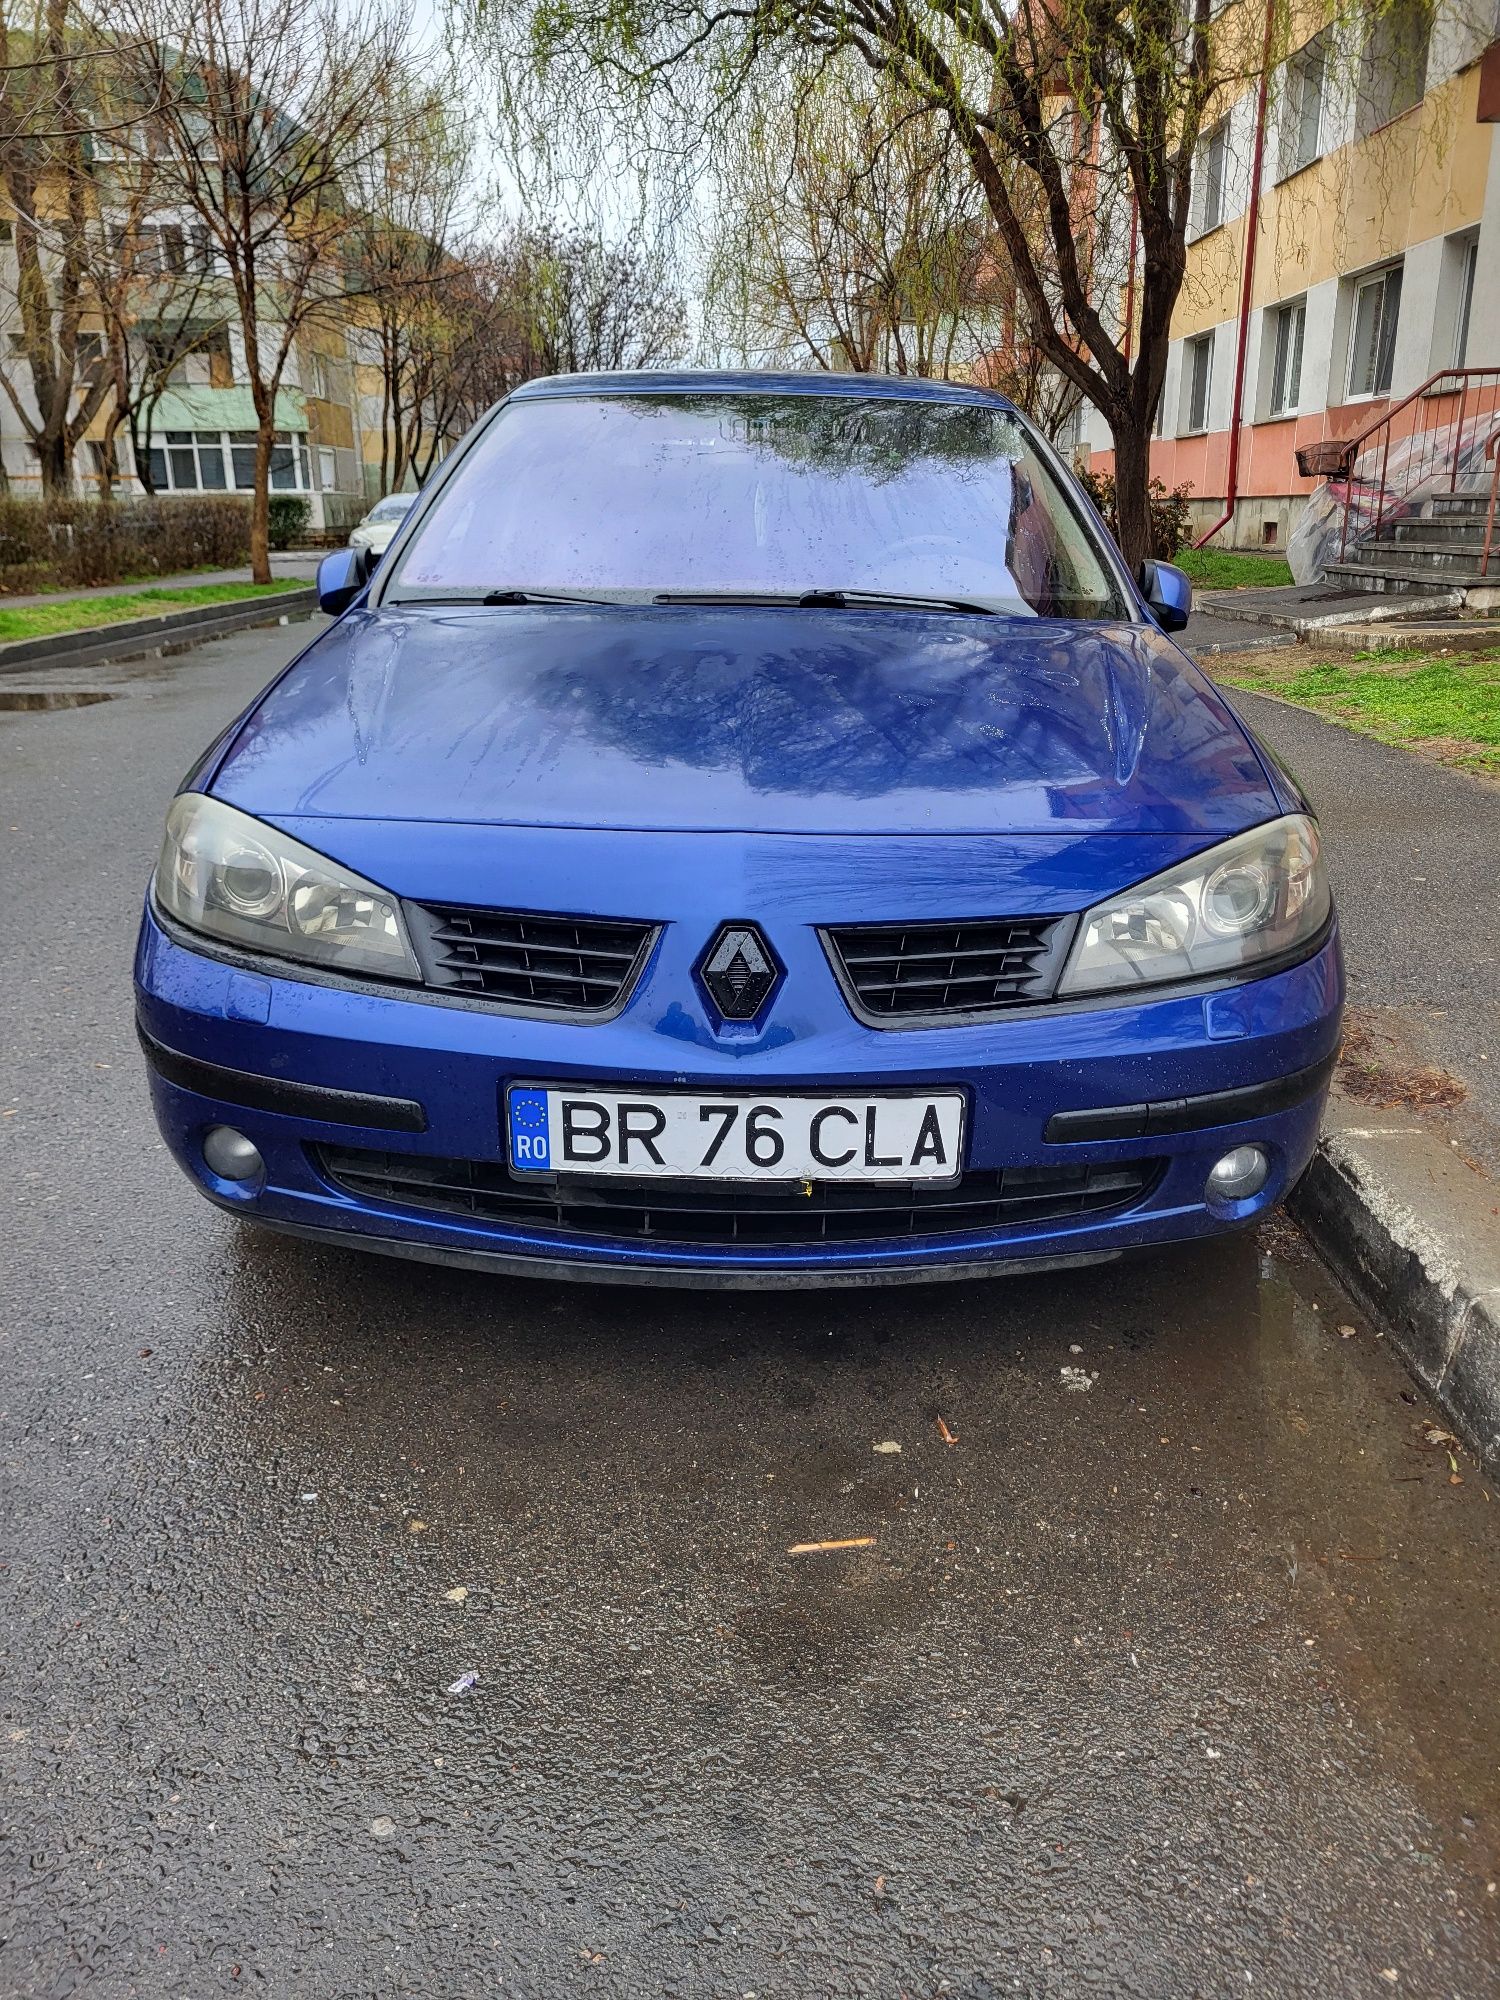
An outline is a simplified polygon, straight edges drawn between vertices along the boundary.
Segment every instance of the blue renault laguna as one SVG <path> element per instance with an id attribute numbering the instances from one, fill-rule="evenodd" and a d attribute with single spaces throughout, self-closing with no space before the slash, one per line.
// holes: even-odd
<path id="1" fill-rule="evenodd" d="M 1132 578 L 1066 468 L 1003 398 L 952 384 L 858 377 L 668 373 L 561 377 L 527 384 L 481 422 L 415 506 L 372 577 L 364 550 L 330 555 L 319 574 L 323 609 L 341 614 L 205 753 L 171 806 L 137 949 L 138 1014 L 161 1132 L 206 1196 L 238 1216 L 316 1240 L 503 1272 L 695 1284 L 850 1284 L 1070 1266 L 1246 1225 L 1287 1192 L 1309 1161 L 1338 1040 L 1343 980 L 1334 916 L 1309 802 L 1167 634 L 1187 618 L 1187 579 L 1161 563 Z"/>

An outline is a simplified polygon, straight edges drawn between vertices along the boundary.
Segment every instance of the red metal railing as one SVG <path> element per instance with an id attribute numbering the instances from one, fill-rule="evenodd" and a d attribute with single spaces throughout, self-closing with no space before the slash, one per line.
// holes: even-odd
<path id="1" fill-rule="evenodd" d="M 1339 556 L 1346 555 L 1352 532 L 1356 543 L 1376 534 L 1387 520 L 1400 518 L 1437 492 L 1457 493 L 1460 479 L 1482 470 L 1489 426 L 1500 409 L 1500 366 L 1451 368 L 1436 373 L 1343 444 L 1339 476 L 1345 486 Z"/>
<path id="2" fill-rule="evenodd" d="M 1497 500 L 1500 495 L 1500 427 L 1496 427 L 1487 438 L 1484 448 L 1485 457 L 1493 462 L 1490 484 L 1480 576 L 1488 576 L 1494 538 Z"/>

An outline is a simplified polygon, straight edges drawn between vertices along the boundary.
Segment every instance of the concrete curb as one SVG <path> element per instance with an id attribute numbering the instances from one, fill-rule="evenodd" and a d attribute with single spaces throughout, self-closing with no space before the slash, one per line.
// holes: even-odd
<path id="1" fill-rule="evenodd" d="M 35 671 L 57 666 L 102 665 L 182 648 L 235 630 L 309 616 L 317 610 L 317 590 L 310 586 L 263 597 L 196 606 L 77 631 L 0 645 L 0 675 Z"/>
<path id="2" fill-rule="evenodd" d="M 1409 1113 L 1371 1110 L 1335 1092 L 1330 1098 L 1321 1148 L 1288 1205 L 1346 1289 L 1387 1325 L 1412 1374 L 1443 1408 L 1468 1443 L 1488 1462 L 1500 1462 L 1500 1190 Z"/>
<path id="3" fill-rule="evenodd" d="M 1345 625 L 1368 624 L 1391 619 L 1411 620 L 1418 610 L 1423 615 L 1461 611 L 1465 598 L 1461 591 L 1436 587 L 1429 592 L 1386 597 L 1375 591 L 1346 593 L 1350 598 L 1363 595 L 1369 603 L 1351 605 L 1341 611 L 1303 613 L 1299 607 L 1279 608 L 1265 604 L 1270 591 L 1216 592 L 1195 593 L 1195 607 L 1208 615 L 1262 625 L 1300 637 L 1324 634 Z"/>
<path id="4" fill-rule="evenodd" d="M 1456 618 L 1452 623 L 1390 622 L 1371 626 L 1349 625 L 1329 629 L 1318 634 L 1319 643 L 1353 651 L 1381 651 L 1420 647 L 1430 652 L 1460 650 L 1482 650 L 1500 646 L 1500 620 L 1459 622 Z"/>

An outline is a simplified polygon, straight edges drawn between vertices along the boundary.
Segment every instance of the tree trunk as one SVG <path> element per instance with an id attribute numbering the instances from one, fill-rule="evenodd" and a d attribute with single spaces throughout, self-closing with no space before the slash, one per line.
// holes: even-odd
<path id="1" fill-rule="evenodd" d="M 267 584 L 273 581 L 269 558 L 269 480 L 275 428 L 273 411 L 259 420 L 257 435 L 252 502 L 250 541 L 252 581 L 258 584 Z"/>
<path id="2" fill-rule="evenodd" d="M 1133 574 L 1142 562 L 1155 556 L 1150 507 L 1150 432 L 1129 413 L 1116 411 L 1110 413 L 1115 456 L 1114 473 L 1118 544 Z"/>
<path id="3" fill-rule="evenodd" d="M 48 426 L 33 442 L 38 459 L 44 497 L 50 499 L 70 496 L 73 488 L 72 469 L 72 451 L 65 431 Z"/>

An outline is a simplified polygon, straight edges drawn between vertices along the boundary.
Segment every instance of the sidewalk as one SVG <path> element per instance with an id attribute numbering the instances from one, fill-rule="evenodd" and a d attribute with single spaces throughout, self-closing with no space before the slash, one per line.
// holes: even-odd
<path id="1" fill-rule="evenodd" d="M 1238 712 L 1304 784 L 1318 815 L 1340 918 L 1348 980 L 1344 1053 L 1316 1159 L 1289 1204 L 1349 1291 L 1388 1323 L 1409 1367 L 1490 1463 L 1500 1460 L 1500 789 L 1274 698 L 1226 688 Z M 1212 674 L 1212 648 L 1197 646 Z"/>
<path id="2" fill-rule="evenodd" d="M 1361 735 L 1284 702 L 1230 688 L 1229 697 L 1247 722 L 1286 760 L 1306 787 L 1320 818 L 1341 924 L 1349 978 L 1349 997 L 1360 1021 L 1412 1061 L 1450 1072 L 1466 1088 L 1466 1101 L 1441 1117 L 1452 1137 L 1500 1176 L 1500 791 L 1482 781 Z"/>
<path id="3" fill-rule="evenodd" d="M 0 608 L 15 609 L 108 597 L 132 595 L 141 591 L 248 582 L 252 580 L 249 564 L 240 568 L 162 576 L 84 589 L 0 596 Z M 273 578 L 312 582 L 325 550 L 294 550 L 271 555 Z"/>

